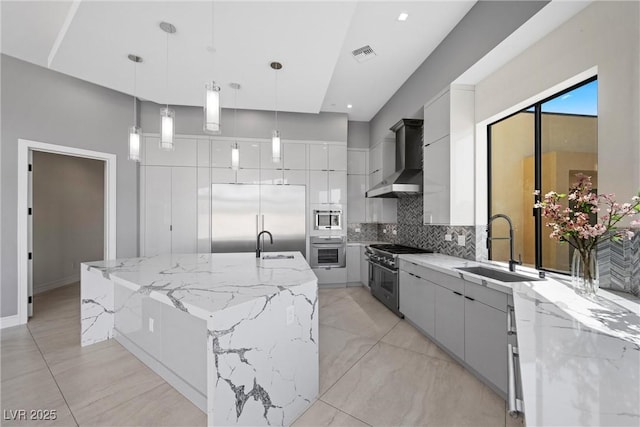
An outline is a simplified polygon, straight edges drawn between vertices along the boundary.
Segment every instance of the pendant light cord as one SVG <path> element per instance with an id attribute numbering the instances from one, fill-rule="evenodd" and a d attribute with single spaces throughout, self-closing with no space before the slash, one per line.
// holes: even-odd
<path id="1" fill-rule="evenodd" d="M 137 61 L 134 61 L 134 77 L 133 94 L 134 114 L 134 126 L 138 127 L 137 126 L 137 107 L 136 103 L 137 83 Z"/>
<path id="2" fill-rule="evenodd" d="M 166 107 L 168 111 L 168 108 L 169 94 L 168 87 L 168 83 L 169 63 L 168 65 L 169 57 L 169 34 L 167 31 L 166 38 L 166 76 L 165 83 L 166 99 L 167 103 Z"/>
<path id="3" fill-rule="evenodd" d="M 275 129 L 278 130 L 278 70 L 275 70 L 275 126 L 276 124 Z"/>
<path id="4" fill-rule="evenodd" d="M 237 105 L 237 94 L 238 90 L 237 87 L 234 91 L 234 120 L 233 133 L 234 141 L 237 145 L 236 136 L 236 125 Z"/>

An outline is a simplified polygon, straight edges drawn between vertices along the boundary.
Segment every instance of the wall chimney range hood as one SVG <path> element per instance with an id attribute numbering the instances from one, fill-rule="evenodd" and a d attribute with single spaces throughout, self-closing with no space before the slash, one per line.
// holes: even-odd
<path id="1" fill-rule="evenodd" d="M 395 132 L 396 148 L 396 172 L 386 178 L 366 192 L 366 198 L 395 198 L 422 194 L 423 179 L 422 164 L 422 148 L 423 120 L 417 119 L 402 119 L 390 129 Z"/>

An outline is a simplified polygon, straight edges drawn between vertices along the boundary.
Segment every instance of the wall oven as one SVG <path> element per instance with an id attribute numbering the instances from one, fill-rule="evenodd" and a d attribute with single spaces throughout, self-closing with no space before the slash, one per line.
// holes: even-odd
<path id="1" fill-rule="evenodd" d="M 338 268 L 346 266 L 346 240 L 345 236 L 312 236 L 310 239 L 310 264 L 311 268 L 332 267 Z"/>
<path id="2" fill-rule="evenodd" d="M 314 230 L 342 230 L 342 210 L 314 210 Z"/>

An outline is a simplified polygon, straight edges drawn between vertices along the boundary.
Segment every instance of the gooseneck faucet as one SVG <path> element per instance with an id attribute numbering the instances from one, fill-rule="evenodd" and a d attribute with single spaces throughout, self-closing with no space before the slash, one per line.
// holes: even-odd
<path id="1" fill-rule="evenodd" d="M 260 241 L 260 237 L 265 233 L 269 235 L 270 239 L 270 243 L 273 244 L 273 238 L 272 234 L 268 231 L 264 230 L 257 234 L 256 249 L 256 258 L 260 258 L 260 255 L 263 249 L 261 248 Z"/>
<path id="2" fill-rule="evenodd" d="M 521 257 L 519 261 L 514 260 L 514 234 L 513 225 L 510 217 L 504 214 L 496 214 L 491 216 L 488 222 L 487 227 L 487 233 L 489 233 L 491 224 L 495 219 L 502 218 L 506 220 L 509 226 L 509 237 L 503 237 L 497 238 L 487 237 L 487 248 L 489 248 L 490 240 L 503 240 L 508 239 L 509 241 L 510 258 L 509 261 L 509 271 L 515 272 L 515 265 L 522 265 Z"/>

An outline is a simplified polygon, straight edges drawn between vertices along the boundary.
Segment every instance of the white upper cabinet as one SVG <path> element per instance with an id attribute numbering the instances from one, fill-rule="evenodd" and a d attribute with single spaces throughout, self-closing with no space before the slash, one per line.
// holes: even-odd
<path id="1" fill-rule="evenodd" d="M 328 174 L 329 200 L 329 204 L 338 204 L 346 206 L 347 202 L 347 177 L 345 171 L 329 171 Z"/>
<path id="2" fill-rule="evenodd" d="M 288 185 L 307 185 L 307 170 L 283 170 L 283 184 Z"/>
<path id="3" fill-rule="evenodd" d="M 239 154 L 239 169 L 260 169 L 261 157 L 260 149 L 261 147 L 261 143 L 252 141 L 242 141 L 238 142 Z"/>
<path id="4" fill-rule="evenodd" d="M 474 117 L 474 91 L 472 87 L 452 85 L 448 90 L 424 107 L 424 199 L 424 224 L 473 225 L 475 221 L 474 216 L 475 197 L 474 190 L 475 181 L 473 171 L 475 166 L 474 147 L 475 122 Z"/>
<path id="5" fill-rule="evenodd" d="M 283 184 L 283 171 L 274 169 L 260 169 L 260 184 L 271 184 L 275 185 L 279 184 Z"/>
<path id="6" fill-rule="evenodd" d="M 193 139 L 181 138 L 174 138 L 174 148 L 171 152 L 159 149 L 159 137 L 144 137 L 143 165 L 164 166 L 197 166 L 197 141 Z"/>
<path id="7" fill-rule="evenodd" d="M 228 183 L 236 183 L 236 171 L 230 168 L 211 168 L 211 183 L 221 183 L 219 184 Z"/>
<path id="8" fill-rule="evenodd" d="M 303 143 L 283 143 L 283 162 L 284 169 L 297 170 L 307 170 L 307 144 Z"/>
<path id="9" fill-rule="evenodd" d="M 211 166 L 219 168 L 231 168 L 231 153 L 233 141 L 229 140 L 218 140 L 214 139 L 211 143 Z"/>
<path id="10" fill-rule="evenodd" d="M 210 149 L 211 143 L 209 139 L 197 139 L 197 167 L 210 167 L 211 158 Z"/>
<path id="11" fill-rule="evenodd" d="M 367 152 L 363 150 L 347 150 L 347 173 L 350 175 L 364 175 L 368 174 L 367 167 Z"/>
<path id="12" fill-rule="evenodd" d="M 197 180 L 197 168 L 173 167 L 171 173 L 171 187 L 172 207 L 171 211 L 172 221 L 172 253 L 197 253 L 197 209 L 198 205 L 197 194 L 198 187 Z"/>
<path id="13" fill-rule="evenodd" d="M 260 169 L 282 169 L 283 165 L 282 156 L 279 162 L 273 162 L 273 150 L 271 142 L 263 142 L 259 144 L 260 146 Z"/>
<path id="14" fill-rule="evenodd" d="M 347 149 L 346 145 L 329 145 L 327 150 L 328 160 L 328 169 L 334 171 L 347 171 Z"/>
<path id="15" fill-rule="evenodd" d="M 324 143 L 316 144 L 313 143 L 308 145 L 309 163 L 309 170 L 328 170 L 328 144 L 322 144 Z"/>
<path id="16" fill-rule="evenodd" d="M 328 171 L 309 170 L 309 202 L 312 204 L 328 204 L 329 202 L 328 179 L 329 181 Z"/>
<path id="17" fill-rule="evenodd" d="M 368 180 L 367 175 L 347 175 L 347 188 L 348 200 L 347 204 L 348 208 L 348 212 L 347 223 L 361 223 L 366 221 L 366 204 L 365 193 Z"/>
<path id="18" fill-rule="evenodd" d="M 259 169 L 254 169 L 244 168 L 246 169 L 239 168 L 236 174 L 237 179 L 237 183 L 246 184 L 259 184 L 261 178 L 260 174 L 261 170 Z"/>

